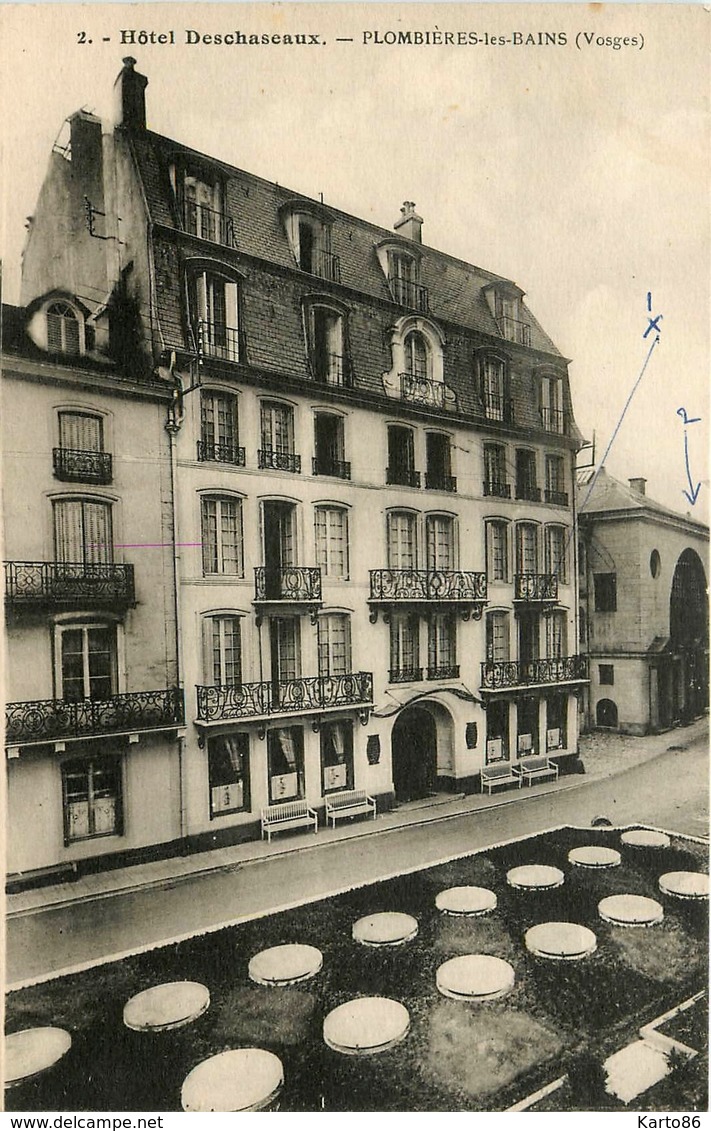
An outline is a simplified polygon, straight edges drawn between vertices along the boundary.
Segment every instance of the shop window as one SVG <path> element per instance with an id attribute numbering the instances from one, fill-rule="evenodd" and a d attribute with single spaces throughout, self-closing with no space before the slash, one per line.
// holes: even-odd
<path id="1" fill-rule="evenodd" d="M 539 745 L 539 701 L 535 699 L 520 699 L 517 704 L 517 752 L 519 757 L 523 757 L 537 753 Z"/>
<path id="2" fill-rule="evenodd" d="M 555 694 L 548 697 L 546 704 L 546 748 L 547 752 L 565 749 L 567 742 L 567 696 L 562 694 Z"/>
<path id="3" fill-rule="evenodd" d="M 500 700 L 489 702 L 486 707 L 486 764 L 489 765 L 508 760 L 508 744 L 509 710 L 507 701 Z"/>
<path id="4" fill-rule="evenodd" d="M 269 730 L 267 734 L 267 751 L 269 786 L 269 800 L 271 804 L 305 797 L 303 739 L 303 728 L 295 726 Z"/>
<path id="5" fill-rule="evenodd" d="M 336 721 L 322 724 L 320 735 L 320 744 L 322 783 L 322 795 L 339 790 L 352 789 L 354 780 L 353 759 L 353 729 L 351 721 Z"/>
<path id="6" fill-rule="evenodd" d="M 65 845 L 91 838 L 122 834 L 122 808 L 121 765 L 118 759 L 102 758 L 97 756 L 64 763 L 62 769 L 63 800 Z"/>
<path id="7" fill-rule="evenodd" d="M 208 763 L 210 798 L 210 819 L 224 814 L 250 810 L 249 773 L 249 736 L 245 732 L 236 734 L 212 736 L 208 738 Z"/>

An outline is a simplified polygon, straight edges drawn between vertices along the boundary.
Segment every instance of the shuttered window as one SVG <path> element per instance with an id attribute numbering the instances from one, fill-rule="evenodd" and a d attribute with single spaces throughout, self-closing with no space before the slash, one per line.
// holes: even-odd
<path id="1" fill-rule="evenodd" d="M 61 500 L 54 503 L 55 557 L 59 563 L 107 563 L 113 560 L 111 505 L 100 501 L 78 500 Z"/>

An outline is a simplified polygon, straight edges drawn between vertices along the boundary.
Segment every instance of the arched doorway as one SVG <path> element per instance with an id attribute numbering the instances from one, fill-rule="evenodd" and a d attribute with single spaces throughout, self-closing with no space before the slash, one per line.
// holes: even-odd
<path id="1" fill-rule="evenodd" d="M 609 699 L 602 699 L 598 701 L 596 708 L 596 726 L 614 729 L 618 727 L 618 711 L 615 702 Z"/>
<path id="2" fill-rule="evenodd" d="M 437 779 L 437 727 L 433 715 L 423 708 L 414 706 L 404 709 L 393 726 L 391 741 L 393 785 L 397 802 L 406 802 L 425 797 L 435 791 Z"/>
<path id="3" fill-rule="evenodd" d="M 670 642 L 674 660 L 674 666 L 671 690 L 671 708 L 673 717 L 685 721 L 701 714 L 708 706 L 707 660 L 708 656 L 708 609 L 706 576 L 701 559 L 695 551 L 689 548 L 680 555 L 675 568 L 670 597 Z"/>

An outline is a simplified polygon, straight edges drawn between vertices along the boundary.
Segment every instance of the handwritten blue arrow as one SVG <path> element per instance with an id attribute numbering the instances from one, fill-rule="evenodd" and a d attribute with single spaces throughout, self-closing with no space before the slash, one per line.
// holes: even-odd
<path id="1" fill-rule="evenodd" d="M 685 430 L 684 435 L 685 458 L 688 481 L 691 494 L 685 489 L 682 492 L 692 506 L 696 503 L 701 487 L 700 482 L 694 487 L 690 470 L 688 446 L 688 436 Z"/>

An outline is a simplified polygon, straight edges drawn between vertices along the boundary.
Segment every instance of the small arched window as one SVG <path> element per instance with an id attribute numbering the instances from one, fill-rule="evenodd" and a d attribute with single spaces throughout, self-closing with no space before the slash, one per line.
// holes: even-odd
<path id="1" fill-rule="evenodd" d="M 80 324 L 76 311 L 66 302 L 55 302 L 47 308 L 47 347 L 49 351 L 74 355 L 81 354 L 81 341 Z"/>
<path id="2" fill-rule="evenodd" d="M 431 354 L 427 340 L 419 330 L 411 330 L 404 339 L 405 371 L 411 377 L 422 379 L 428 379 L 431 374 Z"/>

